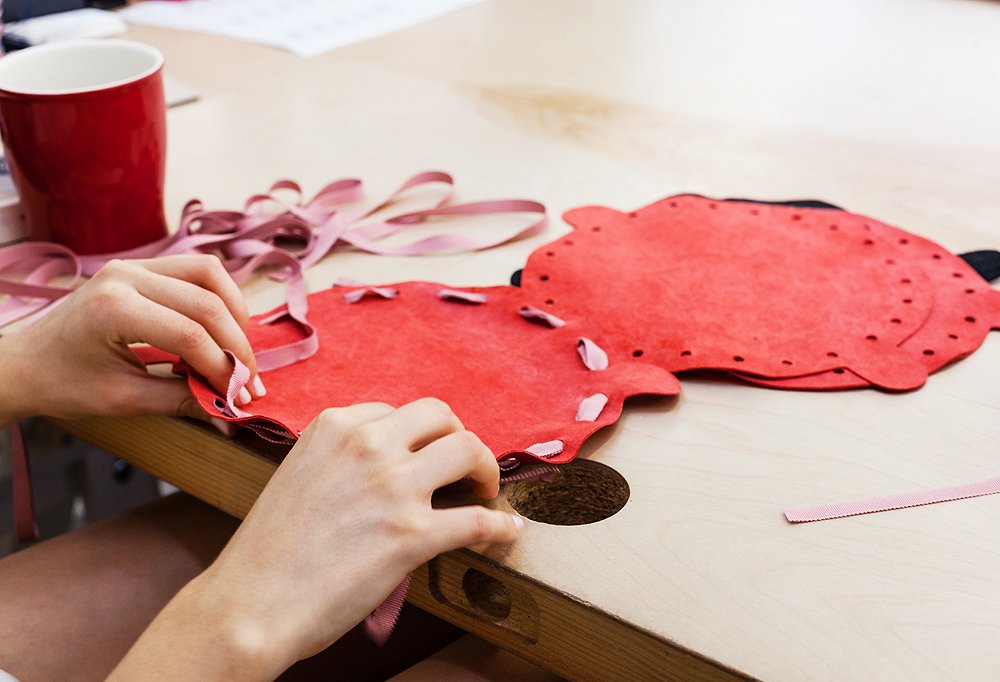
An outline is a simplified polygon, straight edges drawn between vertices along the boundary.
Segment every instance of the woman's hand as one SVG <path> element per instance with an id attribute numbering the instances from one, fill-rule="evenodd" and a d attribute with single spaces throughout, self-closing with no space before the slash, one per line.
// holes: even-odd
<path id="1" fill-rule="evenodd" d="M 256 376 L 256 362 L 244 331 L 249 316 L 240 291 L 216 257 L 205 255 L 181 255 L 140 261 L 112 261 L 32 327 L 0 337 L 0 374 L 5 378 L 0 387 L 0 423 L 31 415 L 57 416 L 156 414 L 205 417 L 183 379 L 150 376 L 127 346 L 133 343 L 146 343 L 179 356 L 224 394 L 233 367 L 222 349 L 230 350 L 252 370 L 254 397 L 260 397 L 265 389 Z M 249 392 L 242 397 L 249 403 Z"/>
<path id="2" fill-rule="evenodd" d="M 493 498 L 498 494 L 499 472 L 494 456 L 439 400 L 425 399 L 394 409 L 381 403 L 325 410 L 309 427 L 285 459 L 218 560 L 174 598 L 138 642 L 111 678 L 130 679 L 152 670 L 164 678 L 196 676 L 200 679 L 271 679 L 295 661 L 319 652 L 368 615 L 412 569 L 442 552 L 474 544 L 513 541 L 522 523 L 519 517 L 478 506 L 432 509 L 430 496 L 438 488 L 468 476 L 480 497 Z"/>

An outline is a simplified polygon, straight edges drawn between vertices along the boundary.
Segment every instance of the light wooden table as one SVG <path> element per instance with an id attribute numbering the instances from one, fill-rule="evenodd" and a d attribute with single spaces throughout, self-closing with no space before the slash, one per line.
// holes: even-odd
<path id="1" fill-rule="evenodd" d="M 186 199 L 200 196 L 210 208 L 234 207 L 278 177 L 295 177 L 310 191 L 345 174 L 366 177 L 376 198 L 419 169 L 442 168 L 456 173 L 462 200 L 524 195 L 547 202 L 555 219 L 547 235 L 481 254 L 404 260 L 339 252 L 308 273 L 314 290 L 343 275 L 370 281 L 421 278 L 462 285 L 503 283 L 534 248 L 566 230 L 557 217 L 566 208 L 595 202 L 629 210 L 677 191 L 769 198 L 818 197 L 926 235 L 956 252 L 1000 246 L 1000 4 L 967 0 L 853 0 L 827 4 L 769 0 L 743 2 L 496 0 L 406 31 L 310 60 L 213 37 L 137 28 L 131 34 L 164 50 L 168 72 L 202 91 L 202 101 L 169 112 L 169 212 L 175 217 Z M 622 473 L 632 493 L 621 512 L 592 525 L 556 526 L 532 522 L 505 557 L 456 551 L 419 571 L 410 600 L 563 675 L 583 679 L 720 679 L 744 675 L 772 680 L 891 679 L 996 680 L 1000 669 L 1000 496 L 794 527 L 782 520 L 781 507 L 938 487 L 997 476 L 1000 467 L 1000 335 L 994 334 L 975 355 L 932 377 L 924 389 L 900 396 L 867 390 L 827 394 L 777 392 L 704 379 L 686 379 L 679 400 L 642 401 L 587 445 L 583 454 Z M 246 512 L 275 466 L 252 449 L 180 420 L 144 418 L 76 421 L 68 428 L 237 516 Z M 511 603 L 510 617 L 496 621 L 480 614 L 462 593 L 462 578 L 469 567 L 499 579 Z M 254 313 L 280 303 L 281 288 L 260 280 L 246 290 Z"/>

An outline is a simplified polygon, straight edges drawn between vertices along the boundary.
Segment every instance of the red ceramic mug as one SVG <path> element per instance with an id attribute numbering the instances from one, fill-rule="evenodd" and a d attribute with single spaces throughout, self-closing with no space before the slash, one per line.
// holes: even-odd
<path id="1" fill-rule="evenodd" d="M 49 44 L 26 49 L 0 58 L 0 131 L 31 239 L 59 242 L 80 254 L 109 253 L 142 245 L 167 235 L 163 201 L 166 143 L 165 107 L 161 76 L 163 57 L 156 49 L 137 42 L 113 40 L 83 40 Z"/>

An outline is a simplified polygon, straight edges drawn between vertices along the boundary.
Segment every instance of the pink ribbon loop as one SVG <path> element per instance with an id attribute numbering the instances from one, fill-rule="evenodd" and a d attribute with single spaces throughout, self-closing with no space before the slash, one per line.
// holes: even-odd
<path id="1" fill-rule="evenodd" d="M 608 402 L 608 396 L 602 393 L 597 393 L 582 400 L 579 405 L 575 420 L 590 422 L 596 421 L 604 409 Z"/>
<path id="2" fill-rule="evenodd" d="M 442 300 L 451 301 L 458 301 L 473 304 L 482 304 L 488 302 L 488 295 L 482 293 L 470 292 L 452 289 L 441 289 L 437 294 Z"/>
<path id="3" fill-rule="evenodd" d="M 520 316 L 529 320 L 540 320 L 552 328 L 560 328 L 565 326 L 566 322 L 560 318 L 554 315 L 533 306 L 523 306 L 519 311 Z"/>
<path id="4" fill-rule="evenodd" d="M 607 353 L 594 342 L 587 338 L 581 338 L 578 343 L 578 352 L 584 365 L 591 371 L 601 371 L 609 368 L 609 362 Z"/>
<path id="5" fill-rule="evenodd" d="M 399 295 L 399 290 L 389 287 L 367 286 L 365 287 L 348 292 L 343 295 L 345 301 L 352 304 L 357 303 L 367 296 L 375 296 L 390 300 L 395 298 Z"/>
<path id="6" fill-rule="evenodd" d="M 565 443 L 561 440 L 546 441 L 548 442 L 537 443 L 525 449 L 525 452 L 541 458 L 548 458 L 562 453 Z"/>

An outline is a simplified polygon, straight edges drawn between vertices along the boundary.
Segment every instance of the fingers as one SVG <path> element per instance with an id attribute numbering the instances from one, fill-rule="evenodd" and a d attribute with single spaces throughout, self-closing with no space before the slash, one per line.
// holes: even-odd
<path id="1" fill-rule="evenodd" d="M 476 494 L 483 499 L 494 499 L 499 491 L 499 468 L 494 455 L 475 434 L 466 430 L 451 433 L 434 441 L 411 455 L 414 471 L 412 477 L 414 484 L 429 492 L 466 477 L 472 480 Z"/>
<path id="2" fill-rule="evenodd" d="M 356 427 L 380 419 L 393 412 L 394 408 L 385 403 L 371 402 L 340 408 L 329 408 L 320 413 L 307 427 L 303 432 L 302 439 L 308 441 L 317 436 L 328 441 L 333 440 L 336 436 Z"/>
<path id="3" fill-rule="evenodd" d="M 479 506 L 471 506 L 433 511 L 436 533 L 429 539 L 436 554 L 474 545 L 508 543 L 515 540 L 524 523 L 520 516 Z"/>
<path id="4" fill-rule="evenodd" d="M 140 369 L 134 376 L 119 377 L 115 389 L 116 399 L 111 406 L 115 414 L 123 415 L 134 414 L 155 414 L 195 418 L 207 421 L 211 418 L 201 407 L 189 390 L 186 379 L 157 377 L 148 375 Z"/>
<path id="5" fill-rule="evenodd" d="M 220 298 L 240 326 L 245 328 L 250 319 L 244 298 L 239 288 L 225 269 L 217 257 L 203 254 L 189 254 L 150 259 L 141 261 L 141 266 L 153 273 L 184 280 L 212 292 Z"/>
<path id="6" fill-rule="evenodd" d="M 442 437 L 454 432 L 464 430 L 462 424 L 446 404 L 436 398 L 422 398 L 399 408 L 379 421 L 379 427 L 386 429 L 392 442 L 408 446 L 410 450 L 417 450 Z"/>
<path id="7" fill-rule="evenodd" d="M 203 376 L 222 395 L 226 394 L 233 369 L 232 364 L 219 345 L 201 324 L 172 309 L 133 293 L 123 302 L 124 326 L 119 336 L 124 343 L 144 342 L 181 357 L 197 372 Z"/>
<path id="8" fill-rule="evenodd" d="M 140 270 L 136 274 L 134 285 L 141 295 L 200 324 L 219 347 L 233 352 L 250 370 L 252 377 L 257 375 L 256 361 L 245 332 L 224 302 L 217 294 L 187 281 Z"/>
<path id="9" fill-rule="evenodd" d="M 114 309 L 111 313 L 116 329 L 108 329 L 116 341 L 123 343 L 144 342 L 180 356 L 207 380 L 218 391 L 225 394 L 233 368 L 222 349 L 231 350 L 250 370 L 252 379 L 239 403 L 244 404 L 252 397 L 263 397 L 265 390 L 257 374 L 255 357 L 243 329 L 247 310 L 238 289 L 214 256 L 171 256 L 145 261 L 111 261 L 89 283 L 101 287 Z"/>

